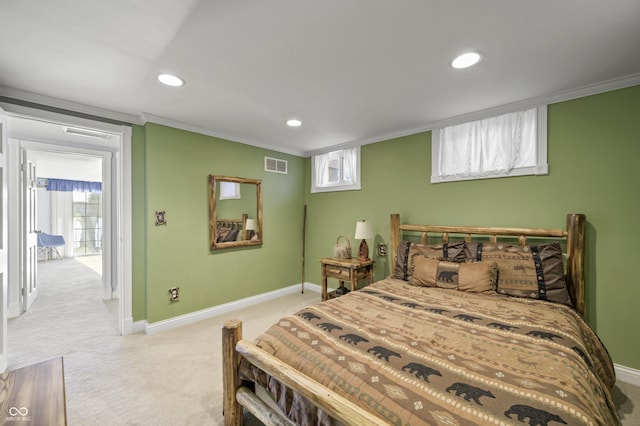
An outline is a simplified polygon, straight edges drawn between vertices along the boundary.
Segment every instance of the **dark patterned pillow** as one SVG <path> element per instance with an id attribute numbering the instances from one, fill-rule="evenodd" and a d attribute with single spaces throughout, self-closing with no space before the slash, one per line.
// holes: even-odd
<path id="1" fill-rule="evenodd" d="M 498 268 L 496 262 L 475 262 L 465 263 L 442 261 L 426 258 L 428 257 L 416 257 L 414 261 L 415 268 L 413 276 L 409 282 L 409 284 L 416 286 L 436 287 L 476 293 L 495 294 Z"/>
<path id="2" fill-rule="evenodd" d="M 498 267 L 497 293 L 528 298 L 546 300 L 572 306 L 565 279 L 563 254 L 559 242 L 545 244 L 521 246 L 497 243 L 477 243 L 467 244 L 467 255 L 469 260 L 497 262 Z"/>
<path id="3" fill-rule="evenodd" d="M 398 246 L 397 255 L 392 277 L 408 281 L 412 277 L 414 267 L 413 260 L 416 256 L 425 257 L 438 260 L 447 260 L 457 262 L 464 262 L 466 258 L 465 255 L 465 246 L 464 241 L 426 245 L 407 241 L 401 241 Z"/>
<path id="4" fill-rule="evenodd" d="M 217 235 L 217 241 L 218 243 L 227 241 L 228 234 L 230 233 L 231 229 L 230 227 L 217 226 L 217 231 L 216 229 Z"/>
<path id="5" fill-rule="evenodd" d="M 224 242 L 229 242 L 236 241 L 238 237 L 239 231 L 239 229 L 237 228 L 232 228 L 225 237 Z"/>

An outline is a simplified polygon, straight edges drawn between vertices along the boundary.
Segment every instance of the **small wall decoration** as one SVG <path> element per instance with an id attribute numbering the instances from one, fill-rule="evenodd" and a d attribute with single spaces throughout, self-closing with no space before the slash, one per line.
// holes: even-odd
<path id="1" fill-rule="evenodd" d="M 167 224 L 165 216 L 165 211 L 156 211 L 155 214 L 155 225 L 158 226 L 165 225 Z"/>

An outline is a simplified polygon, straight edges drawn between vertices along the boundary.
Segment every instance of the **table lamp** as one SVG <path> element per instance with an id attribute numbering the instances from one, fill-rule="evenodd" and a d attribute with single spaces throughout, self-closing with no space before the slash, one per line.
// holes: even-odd
<path id="1" fill-rule="evenodd" d="M 362 241 L 359 248 L 358 259 L 362 261 L 370 260 L 369 257 L 369 249 L 366 240 L 368 238 L 373 238 L 373 233 L 370 222 L 363 220 L 357 222 L 355 234 L 355 239 L 361 239 Z"/>
<path id="2" fill-rule="evenodd" d="M 256 219 L 248 218 L 246 221 L 245 230 L 251 235 L 250 239 L 253 240 L 257 240 L 258 238 L 257 231 L 257 226 Z"/>

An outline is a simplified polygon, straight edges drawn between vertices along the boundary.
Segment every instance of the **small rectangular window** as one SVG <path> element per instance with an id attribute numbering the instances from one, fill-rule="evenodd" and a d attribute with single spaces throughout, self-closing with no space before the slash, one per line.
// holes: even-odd
<path id="1" fill-rule="evenodd" d="M 527 110 L 507 113 L 502 115 L 445 127 L 432 131 L 432 183 L 523 175 L 539 175 L 548 173 L 547 154 L 546 105 Z"/>
<path id="2" fill-rule="evenodd" d="M 312 157 L 311 169 L 312 177 L 311 179 L 312 183 L 311 192 L 341 191 L 346 190 L 360 190 L 360 146 L 316 155 Z"/>
<path id="3" fill-rule="evenodd" d="M 219 198 L 220 200 L 233 199 L 240 199 L 241 197 L 240 188 L 240 184 L 236 182 L 232 182 L 220 181 L 220 191 Z"/>

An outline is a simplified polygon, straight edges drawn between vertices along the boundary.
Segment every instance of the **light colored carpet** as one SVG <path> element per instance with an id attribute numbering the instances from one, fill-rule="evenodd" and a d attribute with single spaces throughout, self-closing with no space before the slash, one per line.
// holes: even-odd
<path id="1" fill-rule="evenodd" d="M 222 425 L 221 328 L 224 321 L 233 318 L 242 319 L 245 338 L 252 339 L 281 317 L 320 300 L 320 294 L 310 291 L 287 296 L 230 314 L 152 335 L 140 334 L 122 337 L 116 333 L 117 301 L 103 302 L 100 297 L 100 277 L 90 258 L 43 262 L 39 264 L 39 297 L 27 314 L 9 321 L 9 369 L 60 356 L 64 356 L 68 425 Z M 620 382 L 612 391 L 625 425 L 640 425 L 640 388 Z"/>
<path id="2" fill-rule="evenodd" d="M 116 333 L 117 301 L 103 302 L 100 298 L 100 275 L 75 259 L 39 263 L 39 297 L 28 313 L 9 322 L 9 368 L 13 369 L 58 356 L 64 356 L 68 425 L 222 425 L 221 331 L 222 323 L 231 317 L 243 320 L 244 335 L 247 339 L 254 337 L 281 317 L 320 299 L 320 294 L 313 292 L 292 295 L 220 318 L 213 318 L 180 328 L 152 335 L 139 334 L 122 337 Z"/>

